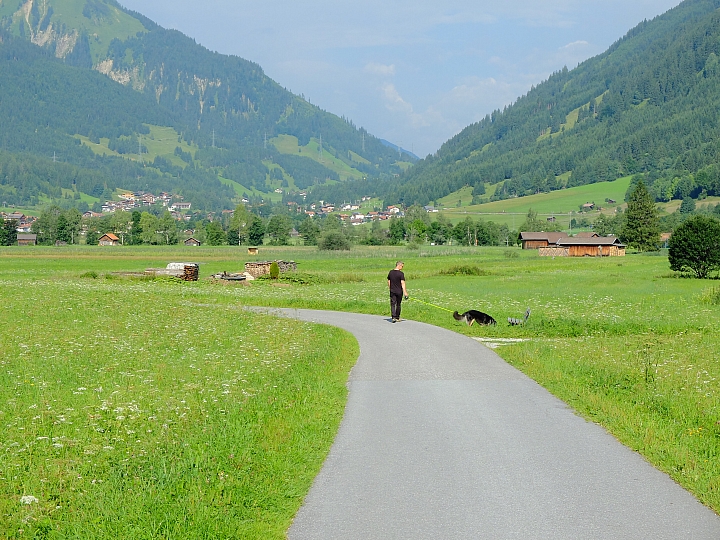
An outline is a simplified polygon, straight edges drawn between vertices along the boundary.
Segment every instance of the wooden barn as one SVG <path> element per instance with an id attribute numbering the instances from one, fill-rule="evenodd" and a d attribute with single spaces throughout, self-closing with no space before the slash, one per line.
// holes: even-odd
<path id="1" fill-rule="evenodd" d="M 196 239 L 192 237 L 184 241 L 184 245 L 197 247 L 201 245 L 201 242 Z"/>
<path id="2" fill-rule="evenodd" d="M 568 237 L 567 233 L 561 232 L 521 232 L 520 236 L 522 244 L 522 249 L 537 249 L 547 247 L 555 244 L 559 239 Z"/>
<path id="3" fill-rule="evenodd" d="M 115 235 L 111 233 L 107 233 L 100 238 L 98 244 L 100 246 L 115 246 L 120 245 L 120 239 Z"/>
<path id="4" fill-rule="evenodd" d="M 575 237 L 561 238 L 554 245 L 539 249 L 539 256 L 580 257 L 610 257 L 625 256 L 626 252 L 626 246 L 616 237 L 611 236 L 607 237 L 593 237 L 589 238 Z"/>
<path id="5" fill-rule="evenodd" d="M 37 234 L 21 233 L 17 233 L 17 245 L 22 246 L 37 245 Z"/>

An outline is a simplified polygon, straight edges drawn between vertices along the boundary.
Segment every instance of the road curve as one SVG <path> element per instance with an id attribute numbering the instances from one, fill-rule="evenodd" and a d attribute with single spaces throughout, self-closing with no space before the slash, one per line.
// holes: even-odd
<path id="1" fill-rule="evenodd" d="M 720 518 L 673 481 L 599 427 L 580 418 L 562 402 L 472 338 L 411 320 L 393 324 L 387 318 L 357 314 L 287 309 L 267 309 L 270 313 L 336 326 L 352 332 L 359 341 L 361 354 L 349 377 L 349 397 L 344 419 L 326 462 L 287 534 L 291 540 L 318 539 L 536 539 L 569 540 L 587 539 L 720 540 Z"/>

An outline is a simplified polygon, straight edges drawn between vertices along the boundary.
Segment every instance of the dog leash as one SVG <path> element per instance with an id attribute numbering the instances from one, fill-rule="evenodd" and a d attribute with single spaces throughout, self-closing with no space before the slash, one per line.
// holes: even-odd
<path id="1" fill-rule="evenodd" d="M 409 299 L 429 306 L 446 311 L 450 313 L 453 313 L 453 311 L 434 304 L 417 299 L 413 297 Z"/>

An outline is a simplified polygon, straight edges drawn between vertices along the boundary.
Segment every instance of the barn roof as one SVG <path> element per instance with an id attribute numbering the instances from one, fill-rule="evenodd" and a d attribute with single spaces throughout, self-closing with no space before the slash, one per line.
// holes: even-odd
<path id="1" fill-rule="evenodd" d="M 571 238 L 561 238 L 556 242 L 558 246 L 585 245 L 590 246 L 609 246 L 626 247 L 617 237 L 611 236 L 609 237 L 604 237 L 582 238 L 575 237 Z"/>
<path id="2" fill-rule="evenodd" d="M 577 238 L 590 238 L 597 237 L 601 236 L 597 233 L 592 231 L 581 231 L 583 232 L 579 232 L 574 236 Z"/>
<path id="3" fill-rule="evenodd" d="M 107 233 L 100 238 L 107 238 L 113 241 L 119 241 L 119 239 L 115 234 L 111 233 Z"/>
<path id="4" fill-rule="evenodd" d="M 567 233 L 563 232 L 520 232 L 521 240 L 546 240 L 550 243 L 556 243 L 559 239 L 568 237 Z"/>

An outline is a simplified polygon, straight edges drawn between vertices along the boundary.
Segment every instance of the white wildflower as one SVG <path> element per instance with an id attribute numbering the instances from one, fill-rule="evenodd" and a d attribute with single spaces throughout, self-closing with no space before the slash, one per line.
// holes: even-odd
<path id="1" fill-rule="evenodd" d="M 38 503 L 39 501 L 37 498 L 31 495 L 25 495 L 20 498 L 21 505 L 22 504 L 29 505 L 34 503 Z"/>

